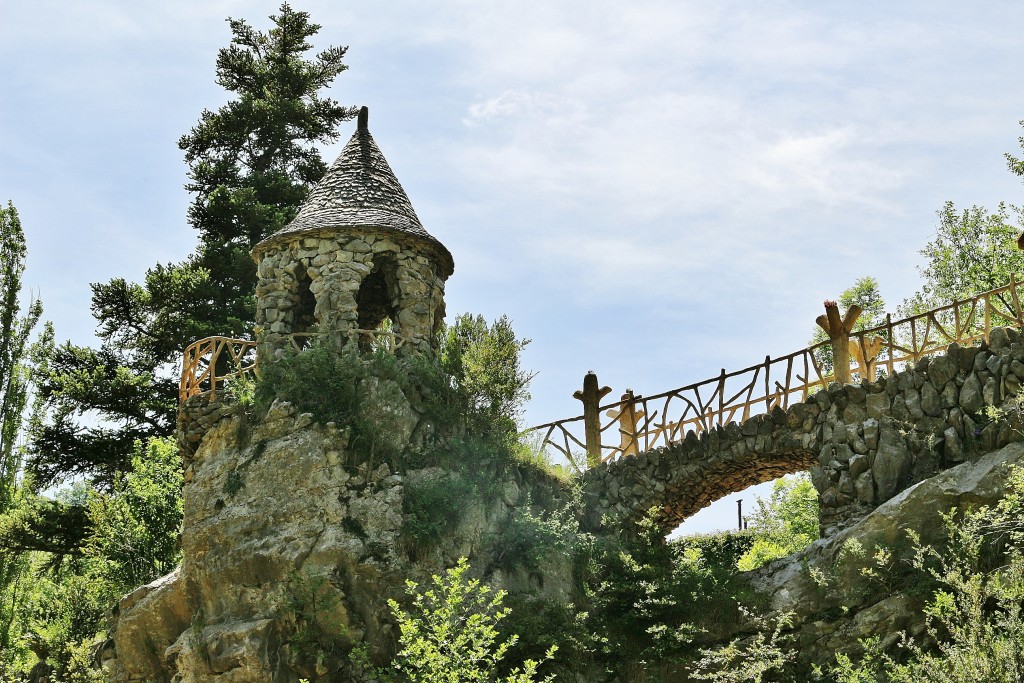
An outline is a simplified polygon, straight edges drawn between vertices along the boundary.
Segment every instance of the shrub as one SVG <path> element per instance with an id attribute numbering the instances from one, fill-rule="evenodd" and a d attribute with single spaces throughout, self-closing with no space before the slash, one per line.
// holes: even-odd
<path id="1" fill-rule="evenodd" d="M 921 544 L 914 532 L 909 532 L 915 545 L 914 567 L 938 585 L 924 609 L 928 635 L 935 645 L 932 649 L 904 637 L 898 657 L 883 652 L 877 640 L 864 641 L 865 654 L 856 660 L 846 655 L 839 655 L 829 674 L 837 683 L 916 683 L 920 681 L 943 681 L 947 683 L 1018 683 L 1024 670 L 1024 469 L 1016 468 L 1008 476 L 1006 496 L 994 507 L 983 507 L 960 514 L 955 510 L 944 516 L 948 542 L 942 550 Z"/>
<path id="2" fill-rule="evenodd" d="M 495 681 L 499 683 L 530 683 L 535 680 L 540 662 L 528 659 L 505 675 L 499 675 L 499 665 L 518 638 L 515 634 L 500 643 L 497 625 L 510 614 L 508 608 L 503 607 L 504 591 L 495 592 L 475 578 L 467 581 L 468 561 L 464 558 L 442 576 L 433 575 L 431 588 L 421 592 L 416 583 L 407 580 L 407 592 L 413 601 L 408 611 L 402 609 L 396 601 L 390 600 L 389 605 L 400 630 L 399 647 L 395 662 L 395 668 L 401 679 L 415 683 L 467 683 Z M 544 659 L 552 658 L 556 649 L 552 646 Z M 554 679 L 550 676 L 542 680 L 546 682 Z"/>
<path id="3" fill-rule="evenodd" d="M 457 472 L 445 472 L 434 476 L 408 480 L 406 484 L 403 505 L 404 520 L 403 533 L 414 549 L 434 544 L 451 531 L 461 518 L 465 508 L 467 498 L 474 494 L 476 490 L 473 483 Z"/>

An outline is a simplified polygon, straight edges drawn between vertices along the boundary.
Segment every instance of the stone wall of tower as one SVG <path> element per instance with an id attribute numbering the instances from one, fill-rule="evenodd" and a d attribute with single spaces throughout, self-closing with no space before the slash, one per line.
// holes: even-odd
<path id="1" fill-rule="evenodd" d="M 360 326 L 360 288 L 371 275 L 387 270 L 387 302 L 395 333 L 406 339 L 407 348 L 423 351 L 437 347 L 436 331 L 444 317 L 444 280 L 429 253 L 419 241 L 390 231 L 346 231 L 343 235 L 336 232 L 297 236 L 290 240 L 268 246 L 259 256 L 258 270 L 256 330 L 261 357 L 268 358 L 293 346 L 293 336 L 296 332 L 320 336 L 331 343 L 346 344 Z M 315 304 L 311 324 L 302 318 L 314 300 Z"/>

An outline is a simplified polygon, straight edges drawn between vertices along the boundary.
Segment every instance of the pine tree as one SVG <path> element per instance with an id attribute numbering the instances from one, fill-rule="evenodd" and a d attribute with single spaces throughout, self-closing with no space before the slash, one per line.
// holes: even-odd
<path id="1" fill-rule="evenodd" d="M 197 125 L 178 141 L 189 167 L 187 190 L 195 195 L 187 219 L 200 235 L 196 251 L 182 262 L 153 266 L 141 284 L 119 278 L 93 285 L 92 307 L 102 344 L 99 350 L 67 343 L 58 348 L 40 387 L 50 410 L 49 422 L 36 431 L 29 464 L 39 485 L 55 484 L 73 475 L 88 475 L 99 485 L 109 487 L 117 470 L 128 470 L 134 441 L 172 433 L 177 402 L 175 366 L 187 344 L 210 335 L 247 336 L 255 316 L 255 266 L 248 252 L 259 241 L 286 225 L 327 168 L 315 145 L 337 139 L 337 126 L 357 112 L 321 94 L 344 69 L 345 47 L 332 47 L 310 57 L 311 39 L 321 27 L 284 3 L 265 34 L 241 20 L 229 19 L 231 44 L 219 52 L 216 63 L 217 82 L 235 97 L 216 111 L 204 110 Z M 84 423 L 84 415 L 101 415 L 102 423 Z"/>

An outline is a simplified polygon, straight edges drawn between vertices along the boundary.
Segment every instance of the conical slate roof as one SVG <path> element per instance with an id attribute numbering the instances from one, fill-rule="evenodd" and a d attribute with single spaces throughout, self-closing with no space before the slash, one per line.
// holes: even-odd
<path id="1" fill-rule="evenodd" d="M 252 253 L 257 254 L 271 244 L 303 233 L 352 228 L 376 228 L 413 236 L 429 243 L 434 247 L 447 277 L 453 272 L 453 259 L 446 247 L 423 228 L 404 190 L 368 131 L 367 121 L 368 117 L 367 107 L 360 109 L 357 130 L 324 176 L 314 187 L 293 221 L 255 246 Z"/>

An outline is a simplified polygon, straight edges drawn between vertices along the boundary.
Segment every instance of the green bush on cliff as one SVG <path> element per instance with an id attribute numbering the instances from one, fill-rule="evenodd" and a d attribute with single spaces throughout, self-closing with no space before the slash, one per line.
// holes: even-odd
<path id="1" fill-rule="evenodd" d="M 433 575 L 431 587 L 421 591 L 416 583 L 407 580 L 407 591 L 412 600 L 407 610 L 391 599 L 389 605 L 399 628 L 399 650 L 394 661 L 394 668 L 399 680 L 411 683 L 531 683 L 536 679 L 538 668 L 544 661 L 527 660 L 503 674 L 499 671 L 510 649 L 519 638 L 515 634 L 501 641 L 497 625 L 510 614 L 508 608 L 503 607 L 504 591 L 495 592 L 478 580 L 466 578 L 469 568 L 468 561 L 463 557 L 455 567 L 447 570 L 443 576 Z M 551 647 L 544 659 L 552 658 L 557 648 Z M 542 679 L 545 683 L 554 679 L 550 676 Z"/>
<path id="2" fill-rule="evenodd" d="M 364 353 L 354 344 L 339 347 L 319 342 L 300 352 L 288 354 L 263 367 L 254 393 L 257 411 L 265 413 L 276 398 L 290 402 L 322 423 L 331 422 L 350 430 L 350 444 L 353 448 L 381 455 L 395 463 L 406 444 L 391 443 L 379 402 L 373 399 L 384 383 L 397 386 L 421 416 L 435 426 L 435 436 L 449 442 L 465 432 L 490 443 L 482 446 L 497 448 L 507 457 L 511 457 L 523 404 L 529 397 L 527 387 L 532 375 L 521 369 L 519 353 L 529 340 L 518 340 L 505 316 L 488 325 L 482 317 L 464 314 L 442 331 L 437 354 L 397 355 L 383 348 Z"/>

